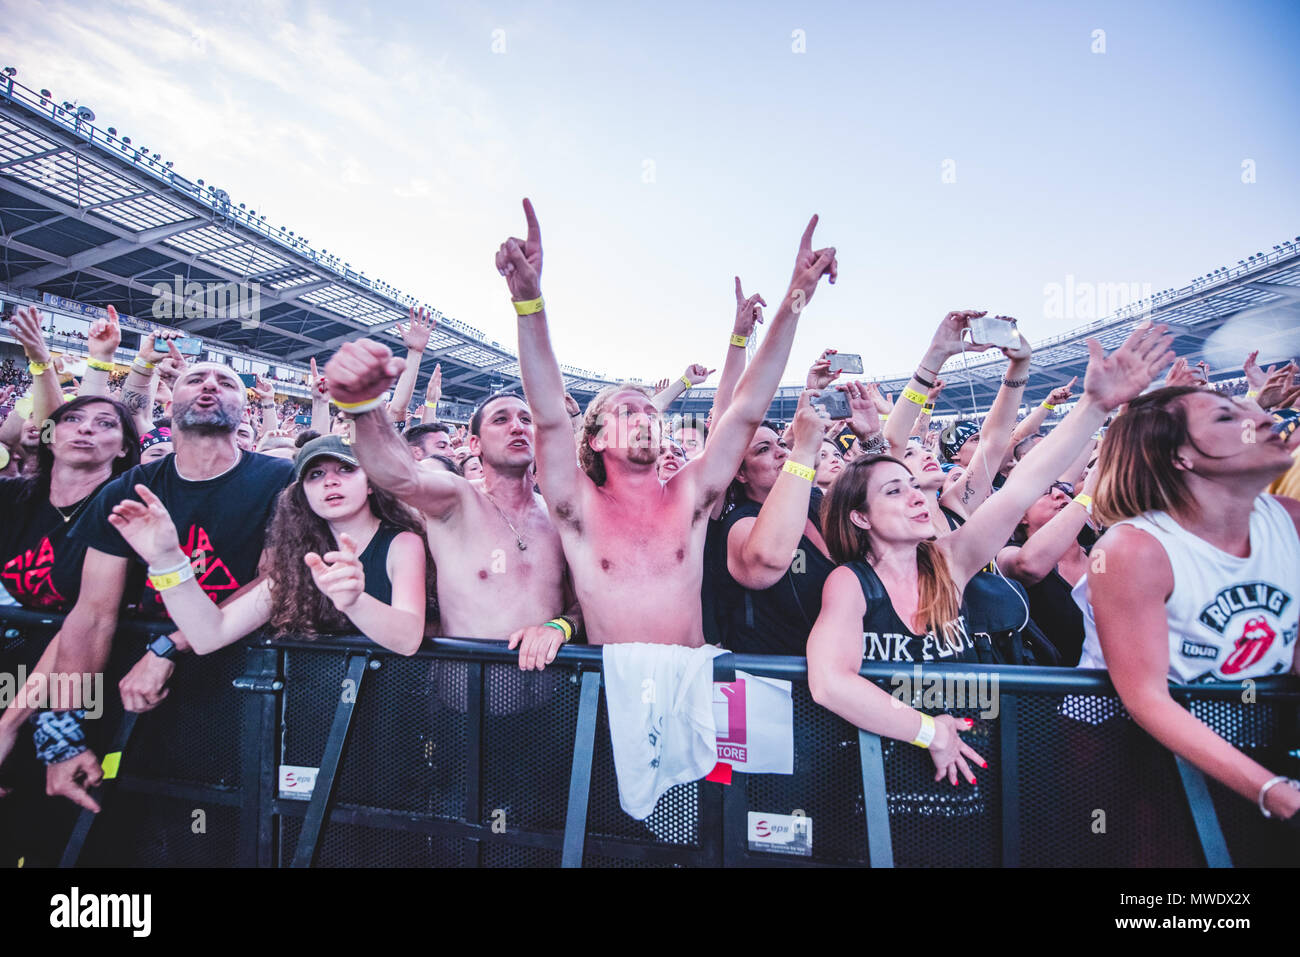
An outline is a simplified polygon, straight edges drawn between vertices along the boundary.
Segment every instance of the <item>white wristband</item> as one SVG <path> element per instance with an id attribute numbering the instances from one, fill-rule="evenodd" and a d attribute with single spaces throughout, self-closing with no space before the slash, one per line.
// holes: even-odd
<path id="1" fill-rule="evenodd" d="M 1271 818 L 1275 816 L 1265 808 L 1265 799 L 1268 792 L 1273 786 L 1284 782 L 1293 788 L 1300 790 L 1300 783 L 1293 779 L 1280 775 L 1272 778 L 1263 785 L 1260 790 L 1258 796 L 1258 805 L 1262 815 L 1266 818 Z"/>

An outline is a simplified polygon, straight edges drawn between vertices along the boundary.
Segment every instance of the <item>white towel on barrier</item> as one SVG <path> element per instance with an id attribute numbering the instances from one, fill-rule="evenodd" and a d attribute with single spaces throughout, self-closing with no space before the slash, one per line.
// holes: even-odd
<path id="1" fill-rule="evenodd" d="M 716 728 L 712 704 L 712 660 L 724 650 L 710 644 L 696 649 L 673 645 L 632 643 L 603 646 L 603 670 L 610 732 L 621 808 L 637 821 L 650 816 L 661 794 L 678 784 L 699 779 L 709 773 L 717 763 Z"/>

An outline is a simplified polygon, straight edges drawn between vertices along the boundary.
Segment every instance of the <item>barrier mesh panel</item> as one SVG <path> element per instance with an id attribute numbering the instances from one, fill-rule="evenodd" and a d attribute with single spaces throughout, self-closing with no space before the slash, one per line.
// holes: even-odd
<path id="1" fill-rule="evenodd" d="M 482 823 L 489 826 L 501 821 L 510 829 L 562 831 L 567 806 L 579 693 L 578 673 L 554 668 L 541 672 L 521 672 L 516 665 L 492 665 L 485 668 L 483 760 L 484 771 Z"/>
<path id="2" fill-rule="evenodd" d="M 699 782 L 684 783 L 671 788 L 660 797 L 654 810 L 645 821 L 637 821 L 623 811 L 619 802 L 616 777 L 611 747 L 604 688 L 602 687 L 597 721 L 587 834 L 623 838 L 639 843 L 666 844 L 697 848 L 700 844 L 699 823 Z"/>
<path id="3" fill-rule="evenodd" d="M 335 790 L 335 802 L 455 819 L 461 816 L 464 801 L 466 716 L 453 700 L 438 691 L 442 673 L 465 666 L 419 659 L 384 657 L 378 669 L 366 669 L 356 694 L 356 707 Z M 346 656 L 300 651 L 286 655 L 284 714 L 284 764 L 319 768 L 329 730 L 343 691 Z"/>
<path id="4" fill-rule="evenodd" d="M 748 810 L 761 813 L 788 815 L 799 809 L 812 823 L 812 855 L 807 858 L 754 850 L 755 857 L 778 859 L 783 863 L 814 862 L 841 864 L 867 864 L 866 832 L 861 793 L 861 772 L 857 729 L 813 702 L 805 684 L 794 683 L 792 690 L 795 734 L 793 775 L 745 775 Z"/>
<path id="5" fill-rule="evenodd" d="M 237 644 L 203 657 L 182 655 L 168 684 L 170 693 L 157 708 L 140 716 L 123 759 L 122 772 L 142 777 L 236 787 L 240 784 L 240 742 L 242 734 L 242 695 L 231 683 L 244 672 L 245 647 Z M 138 651 L 130 657 L 127 667 L 134 665 L 141 656 Z"/>
<path id="6" fill-rule="evenodd" d="M 460 867 L 468 864 L 464 841 L 411 832 L 327 821 L 322 830 L 314 867 L 374 867 L 381 868 L 404 867 Z M 301 819 L 284 817 L 282 821 L 280 865 L 285 867 L 291 864 L 301 828 Z"/>
<path id="7" fill-rule="evenodd" d="M 238 807 L 216 805 L 197 799 L 182 799 L 119 790 L 111 799 L 92 828 L 78 866 L 153 867 L 233 867 L 238 865 Z"/>
<path id="8" fill-rule="evenodd" d="M 493 842 L 484 842 L 482 850 L 483 867 L 506 867 L 559 868 L 561 861 L 561 851 L 553 849 L 506 845 Z"/>
<path id="9" fill-rule="evenodd" d="M 934 763 L 928 751 L 903 742 L 883 738 L 882 747 L 894 862 L 897 867 L 994 867 L 1000 862 L 1000 822 L 1001 798 L 999 774 L 1000 760 L 996 721 L 980 718 L 978 708 L 949 708 L 946 712 L 958 718 L 970 718 L 976 722 L 974 731 L 963 734 L 963 739 L 988 762 L 990 768 L 971 768 L 978 783 L 973 787 L 963 778 L 956 787 L 946 779 L 936 783 Z"/>
<path id="10" fill-rule="evenodd" d="M 1021 865 L 1073 867 L 1159 866 L 1182 867 L 1204 865 L 1172 755 L 1117 711 L 1118 699 L 1091 695 L 1023 695 L 1019 697 L 1019 852 Z"/>

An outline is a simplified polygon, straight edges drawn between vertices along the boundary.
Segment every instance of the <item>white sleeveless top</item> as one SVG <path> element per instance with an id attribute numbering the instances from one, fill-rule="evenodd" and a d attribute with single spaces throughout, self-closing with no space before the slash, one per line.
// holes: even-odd
<path id="1" fill-rule="evenodd" d="M 1300 616 L 1300 537 L 1289 514 L 1272 496 L 1260 494 L 1250 516 L 1250 556 L 1243 559 L 1230 555 L 1182 528 L 1165 512 L 1152 512 L 1120 522 L 1151 534 L 1163 547 L 1173 570 L 1174 586 L 1166 604 L 1169 633 L 1169 681 L 1184 683 L 1242 680 L 1286 672 L 1292 667 Z M 1086 636 L 1079 668 L 1106 668 L 1087 591 L 1087 575 L 1071 591 L 1083 613 Z"/>

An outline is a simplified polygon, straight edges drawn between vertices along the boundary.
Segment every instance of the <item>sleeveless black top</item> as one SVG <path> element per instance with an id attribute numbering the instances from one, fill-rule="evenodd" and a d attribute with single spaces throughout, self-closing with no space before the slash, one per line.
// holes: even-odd
<path id="1" fill-rule="evenodd" d="M 384 604 L 392 604 L 392 585 L 386 565 L 389 548 L 394 539 L 404 530 L 396 526 L 382 523 L 366 547 L 358 556 L 365 578 L 364 592 Z"/>
<path id="2" fill-rule="evenodd" d="M 965 594 L 957 620 L 946 625 L 947 639 L 931 634 L 915 635 L 903 622 L 894 609 L 883 584 L 866 560 L 860 559 L 846 564 L 859 579 L 868 606 L 863 618 L 864 661 L 937 662 L 978 661 L 967 623 L 968 609 Z"/>
<path id="3" fill-rule="evenodd" d="M 726 566 L 726 538 L 738 520 L 759 515 L 761 504 L 747 499 L 727 513 L 723 521 L 720 587 L 716 589 L 722 645 L 729 650 L 741 653 L 774 654 L 805 656 L 808 636 L 820 612 L 823 585 L 835 565 L 808 537 L 802 536 L 790 566 L 775 585 L 759 591 L 745 589 L 731 575 Z M 821 491 L 813 488 L 809 503 L 808 518 L 820 534 Z"/>

